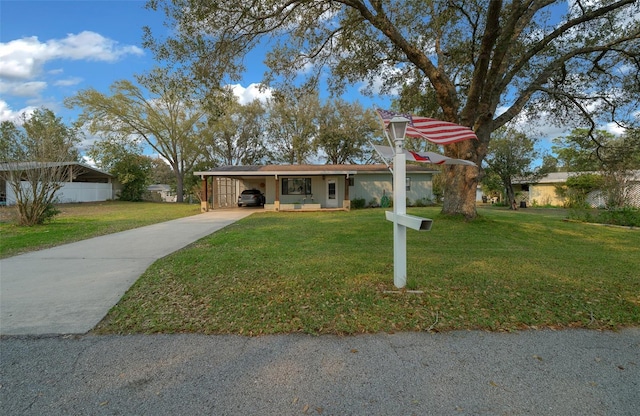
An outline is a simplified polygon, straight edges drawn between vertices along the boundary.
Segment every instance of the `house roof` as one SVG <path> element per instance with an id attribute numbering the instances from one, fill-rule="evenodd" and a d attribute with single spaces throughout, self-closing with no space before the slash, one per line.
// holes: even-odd
<path id="1" fill-rule="evenodd" d="M 150 191 L 171 191 L 171 186 L 167 184 L 153 184 L 148 186 L 147 185 L 147 190 Z"/>
<path id="2" fill-rule="evenodd" d="M 548 174 L 536 181 L 533 181 L 529 179 L 518 179 L 513 182 L 516 183 L 523 184 L 532 183 L 564 183 L 571 176 L 575 176 L 580 173 L 574 172 L 553 172 Z"/>
<path id="3" fill-rule="evenodd" d="M 208 171 L 202 171 L 194 172 L 194 175 L 201 176 L 225 176 L 230 177 L 253 176 L 303 175 L 345 175 L 389 173 L 389 169 L 386 165 L 380 164 L 359 165 L 351 164 L 344 164 L 342 165 L 266 165 L 260 166 L 256 165 L 244 166 L 226 166 L 218 167 Z M 432 173 L 440 171 L 417 165 L 406 165 L 407 172 L 418 173 Z"/>

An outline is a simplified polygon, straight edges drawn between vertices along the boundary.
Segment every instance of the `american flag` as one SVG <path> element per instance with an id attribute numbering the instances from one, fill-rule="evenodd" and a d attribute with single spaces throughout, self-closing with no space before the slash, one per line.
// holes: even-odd
<path id="1" fill-rule="evenodd" d="M 395 113 L 387 110 L 377 109 L 378 114 L 386 127 L 393 117 L 405 117 L 410 121 L 407 127 L 406 136 L 416 138 L 422 138 L 439 145 L 445 145 L 469 139 L 477 139 L 476 135 L 471 129 L 454 123 L 408 114 Z"/>

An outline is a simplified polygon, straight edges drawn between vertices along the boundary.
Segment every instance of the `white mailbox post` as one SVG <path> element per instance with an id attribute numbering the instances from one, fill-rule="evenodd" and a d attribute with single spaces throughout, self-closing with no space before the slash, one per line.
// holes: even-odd
<path id="1" fill-rule="evenodd" d="M 394 285 L 398 288 L 402 288 L 406 286 L 407 263 L 406 262 L 406 231 L 407 227 L 421 231 L 426 231 L 430 230 L 432 224 L 432 220 L 415 216 L 407 215 L 406 210 L 406 156 L 404 152 L 404 143 L 406 131 L 409 121 L 406 117 L 394 117 L 390 120 L 388 128 L 395 145 L 393 163 L 393 212 L 386 212 L 386 219 L 394 223 Z"/>

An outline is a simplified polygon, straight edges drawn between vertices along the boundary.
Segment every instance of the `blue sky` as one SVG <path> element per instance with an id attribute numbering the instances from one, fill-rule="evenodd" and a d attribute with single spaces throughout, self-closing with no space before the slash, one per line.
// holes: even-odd
<path id="1" fill-rule="evenodd" d="M 67 121 L 74 120 L 78 112 L 64 108 L 62 100 L 82 89 L 93 88 L 106 93 L 113 82 L 122 79 L 133 79 L 133 75 L 143 73 L 156 65 L 152 53 L 142 48 L 142 26 L 149 25 L 155 31 L 167 31 L 163 24 L 164 14 L 144 9 L 144 0 L 109 1 L 1 0 L 0 5 L 0 120 L 14 120 L 24 111 L 43 106 L 50 109 Z M 249 67 L 243 81 L 236 89 L 236 94 L 245 100 L 250 100 L 259 94 L 255 84 L 260 83 L 265 68 L 260 61 L 254 61 Z"/>
<path id="2" fill-rule="evenodd" d="M 155 33 L 162 34 L 168 30 L 163 24 L 164 13 L 145 10 L 145 0 L 0 0 L 0 121 L 17 119 L 21 113 L 43 106 L 52 110 L 69 123 L 76 118 L 79 111 L 66 109 L 62 102 L 65 97 L 73 95 L 81 89 L 93 88 L 106 93 L 113 82 L 122 79 L 133 79 L 134 74 L 141 74 L 151 69 L 156 63 L 151 52 L 142 48 L 142 26 L 150 26 Z M 259 50 L 254 53 L 243 79 L 234 89 L 241 102 L 248 102 L 261 95 L 257 87 L 266 69 L 261 61 L 263 55 Z M 347 98 L 360 101 L 365 106 L 379 105 L 386 106 L 389 102 L 388 96 L 373 100 L 359 94 L 356 85 Z"/>
<path id="3" fill-rule="evenodd" d="M 153 64 L 152 56 L 141 48 L 142 26 L 145 22 L 160 22 L 153 14 L 144 10 L 142 1 L 2 1 L 0 6 L 0 120 L 13 119 L 20 113 L 31 108 L 45 106 L 63 117 L 71 115 L 62 104 L 63 98 L 73 94 L 80 89 L 92 87 L 105 91 L 114 80 L 131 77 L 133 73 L 142 71 Z"/>

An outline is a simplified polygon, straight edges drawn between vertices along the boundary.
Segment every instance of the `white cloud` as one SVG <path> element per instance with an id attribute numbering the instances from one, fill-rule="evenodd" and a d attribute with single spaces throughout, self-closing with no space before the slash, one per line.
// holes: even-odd
<path id="1" fill-rule="evenodd" d="M 19 121 L 21 117 L 24 113 L 29 114 L 36 110 L 36 107 L 29 106 L 17 111 L 15 111 L 4 101 L 0 99 L 0 122 L 5 121 L 10 121 L 15 122 Z"/>
<path id="2" fill-rule="evenodd" d="M 253 83 L 245 88 L 239 84 L 234 84 L 229 86 L 232 90 L 235 96 L 237 97 L 240 104 L 245 105 L 250 103 L 257 99 L 263 102 L 272 97 L 271 91 L 269 88 L 263 89 L 260 84 Z"/>
<path id="3" fill-rule="evenodd" d="M 35 97 L 39 96 L 42 91 L 47 87 L 47 83 L 42 81 L 20 82 L 6 82 L 0 81 L 0 93 L 14 96 L 25 97 Z"/>
<path id="4" fill-rule="evenodd" d="M 623 135 L 626 131 L 626 129 L 618 125 L 617 123 L 610 122 L 603 126 L 603 129 L 612 134 L 616 136 L 618 136 Z"/>
<path id="5" fill-rule="evenodd" d="M 136 46 L 128 45 L 119 45 L 117 41 L 106 38 L 96 32 L 84 31 L 78 34 L 68 34 L 66 38 L 49 40 L 43 43 L 35 36 L 22 38 L 5 43 L 0 43 L 0 77 L 15 79 L 31 79 L 40 74 L 45 63 L 59 59 L 114 62 L 129 54 L 140 55 L 144 53 L 142 49 Z"/>
<path id="6" fill-rule="evenodd" d="M 54 83 L 55 86 L 70 86 L 77 85 L 83 81 L 83 79 L 79 77 L 73 77 L 71 78 L 66 79 L 62 80 L 59 80 Z"/>
<path id="7" fill-rule="evenodd" d="M 82 163 L 83 163 L 97 169 L 99 169 L 97 164 L 95 160 L 85 155 L 84 155 L 80 158 L 82 158 Z"/>
<path id="8" fill-rule="evenodd" d="M 558 125 L 549 121 L 551 118 L 548 112 L 540 111 L 535 118 L 531 119 L 527 115 L 522 113 L 509 123 L 509 126 L 528 135 L 530 138 L 540 138 L 543 142 L 550 143 L 555 138 L 569 134 L 574 127 L 567 125 Z M 502 106 L 495 109 L 498 116 L 506 111 L 509 108 Z"/>

